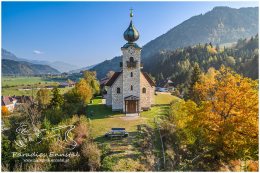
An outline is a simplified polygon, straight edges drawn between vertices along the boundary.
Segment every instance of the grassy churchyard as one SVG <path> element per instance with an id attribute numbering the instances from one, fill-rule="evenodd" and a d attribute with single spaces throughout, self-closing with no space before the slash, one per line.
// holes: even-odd
<path id="1" fill-rule="evenodd" d="M 173 100 L 178 98 L 171 95 L 158 93 L 155 98 L 155 102 L 157 102 L 157 106 L 152 107 L 150 111 L 144 111 L 140 113 L 140 117 L 127 117 L 123 114 L 118 112 L 112 112 L 111 108 L 107 107 L 103 104 L 101 98 L 97 98 L 93 99 L 92 104 L 89 104 L 87 109 L 88 115 L 89 120 L 90 118 L 91 133 L 94 139 L 98 144 L 101 148 L 105 148 L 110 151 L 104 159 L 102 165 L 105 165 L 105 170 L 115 171 L 122 170 L 122 168 L 117 168 L 117 164 L 119 160 L 124 161 L 130 161 L 126 159 L 130 159 L 135 160 L 138 164 L 143 156 L 143 149 L 142 147 L 145 142 L 143 138 L 137 128 L 138 125 L 147 125 L 153 130 L 149 130 L 155 135 L 152 135 L 152 140 L 154 153 L 161 158 L 161 146 L 158 131 L 154 122 L 154 118 L 165 115 L 166 112 L 167 114 L 168 106 L 164 104 L 169 104 Z M 125 128 L 128 133 L 129 133 L 129 137 L 124 138 L 120 139 L 116 138 L 111 139 L 109 138 L 105 138 L 104 135 L 107 132 L 112 128 L 120 128 Z"/>
<path id="2" fill-rule="evenodd" d="M 126 128 L 126 130 L 130 132 L 132 131 L 136 131 L 136 126 L 139 124 L 147 124 L 153 126 L 155 126 L 153 122 L 155 117 L 165 114 L 165 110 L 166 112 L 168 107 L 166 104 L 170 104 L 171 101 L 178 98 L 169 94 L 165 94 L 159 93 L 155 96 L 155 103 L 158 105 L 153 107 L 152 106 L 151 110 L 141 112 L 139 118 L 127 118 L 126 119 L 125 114 L 117 112 L 112 112 L 111 108 L 107 107 L 103 104 L 102 103 L 102 99 L 99 97 L 92 100 L 92 104 L 89 104 L 87 110 L 88 114 L 88 118 L 90 118 L 92 127 L 91 131 L 94 138 L 100 137 L 113 127 L 121 127 Z"/>

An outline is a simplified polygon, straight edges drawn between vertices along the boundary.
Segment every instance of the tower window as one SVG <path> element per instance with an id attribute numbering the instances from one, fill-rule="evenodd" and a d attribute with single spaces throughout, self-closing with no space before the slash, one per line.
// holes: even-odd
<path id="1" fill-rule="evenodd" d="M 130 62 L 134 62 L 134 58 L 132 57 L 130 57 Z"/>
<path id="2" fill-rule="evenodd" d="M 131 71 L 130 76 L 133 77 L 133 72 L 132 73 Z"/>
<path id="3" fill-rule="evenodd" d="M 143 88 L 142 91 L 144 93 L 146 93 L 146 88 Z"/>
<path id="4" fill-rule="evenodd" d="M 118 87 L 117 89 L 117 93 L 120 93 L 120 88 Z"/>
<path id="5" fill-rule="evenodd" d="M 131 84 L 131 92 L 133 90 L 133 86 Z"/>

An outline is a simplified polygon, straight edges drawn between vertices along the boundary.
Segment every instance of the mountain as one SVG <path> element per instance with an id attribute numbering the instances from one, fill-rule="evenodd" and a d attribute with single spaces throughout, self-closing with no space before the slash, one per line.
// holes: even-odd
<path id="1" fill-rule="evenodd" d="M 17 56 L 12 53 L 2 48 L 1 51 L 2 60 L 3 59 L 7 59 L 17 61 L 26 61 L 26 59 L 15 57 Z"/>
<path id="2" fill-rule="evenodd" d="M 231 68 L 238 73 L 250 78 L 255 79 L 259 78 L 258 74 L 259 46 L 258 41 L 259 39 L 257 34 L 256 36 L 249 39 L 239 39 L 236 45 L 230 48 L 225 48 L 225 49 L 214 46 L 210 44 L 201 44 L 191 47 L 180 48 L 176 50 L 172 51 L 159 52 L 155 54 L 149 58 L 150 61 L 145 63 L 144 70 L 154 76 L 157 82 L 158 81 L 167 79 L 171 79 L 174 83 L 175 86 L 186 84 L 189 84 L 190 75 L 191 75 L 194 64 L 197 63 L 200 67 L 202 71 L 206 72 L 210 67 L 214 67 L 215 69 L 219 69 L 221 65 L 224 65 Z"/>
<path id="3" fill-rule="evenodd" d="M 17 61 L 23 61 L 28 62 L 34 64 L 44 65 L 48 65 L 56 69 L 61 72 L 67 72 L 78 68 L 77 66 L 69 64 L 64 62 L 58 61 L 51 62 L 47 61 L 36 60 L 32 60 L 21 58 L 16 57 L 14 54 L 2 48 L 2 59 L 7 59 Z"/>
<path id="4" fill-rule="evenodd" d="M 49 66 L 50 65 L 34 64 L 29 62 L 28 63 L 26 59 L 16 57 L 14 54 L 4 49 L 2 49 L 2 75 L 27 75 L 46 74 L 56 74 L 60 73 L 59 71 Z"/>
<path id="5" fill-rule="evenodd" d="M 78 69 L 69 71 L 68 73 L 80 73 L 78 72 L 83 71 L 88 70 L 93 68 L 97 65 L 99 65 L 97 64 L 95 65 L 93 65 L 85 67 Z"/>
<path id="6" fill-rule="evenodd" d="M 47 65 L 43 65 L 28 63 L 30 62 L 20 61 L 16 61 L 8 59 L 2 59 L 2 75 L 18 75 L 25 76 L 29 75 L 48 74 L 56 74 L 60 73 L 60 72 L 53 68 Z"/>
<path id="7" fill-rule="evenodd" d="M 61 72 L 68 72 L 70 71 L 78 68 L 78 66 L 74 65 L 59 61 L 55 61 L 53 62 L 49 62 L 45 64 L 48 65 L 56 69 Z"/>
<path id="8" fill-rule="evenodd" d="M 173 50 L 177 48 L 185 47 L 198 44 L 203 43 L 222 44 L 236 41 L 241 38 L 247 38 L 256 35 L 258 32 L 258 7 L 252 7 L 236 9 L 227 7 L 216 7 L 203 15 L 202 14 L 192 17 L 170 30 L 166 33 L 151 41 L 144 46 L 142 52 L 142 57 L 146 58 L 155 53 L 159 51 L 166 50 Z"/>
<path id="9" fill-rule="evenodd" d="M 100 79 L 106 76 L 107 72 L 111 70 L 116 71 L 120 71 L 121 67 L 120 69 L 120 63 L 122 60 L 122 56 L 117 56 L 110 60 L 107 60 L 101 63 L 90 69 L 92 71 L 96 71 L 97 73 L 97 78 Z"/>
<path id="10" fill-rule="evenodd" d="M 153 55 L 164 51 L 173 50 L 184 47 L 191 46 L 201 43 L 211 43 L 215 45 L 220 44 L 225 44 L 229 43 L 234 42 L 241 38 L 247 38 L 256 35 L 258 32 L 258 7 L 252 7 L 236 9 L 227 7 L 216 7 L 210 11 L 202 15 L 202 14 L 192 17 L 171 29 L 166 33 L 149 42 L 143 46 L 142 53 L 142 61 L 145 67 L 146 63 L 150 61 L 150 59 Z M 97 71 L 97 75 L 99 79 L 103 77 L 109 70 L 118 71 L 121 58 L 116 57 L 111 60 L 103 62 L 91 69 Z"/>

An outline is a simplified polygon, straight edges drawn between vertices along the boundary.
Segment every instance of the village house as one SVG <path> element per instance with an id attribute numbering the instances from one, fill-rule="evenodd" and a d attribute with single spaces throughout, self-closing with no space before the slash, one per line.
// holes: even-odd
<path id="1" fill-rule="evenodd" d="M 5 106 L 8 110 L 9 112 L 13 112 L 15 108 L 16 102 L 17 104 L 17 99 L 14 98 L 9 96 L 2 96 L 1 100 L 2 102 L 2 106 Z"/>
<path id="2" fill-rule="evenodd" d="M 58 87 L 60 88 L 73 87 L 75 86 L 76 82 L 71 81 L 69 82 L 60 82 Z"/>
<path id="3" fill-rule="evenodd" d="M 16 95 L 12 96 L 3 96 L 1 97 L 1 101 L 2 105 L 0 106 L 5 106 L 8 110 L 8 111 L 12 113 L 16 109 L 17 109 L 18 106 L 22 104 L 30 104 L 34 101 L 33 100 L 31 96 L 23 96 L 25 95 L 19 96 L 15 96 Z"/>
<path id="4" fill-rule="evenodd" d="M 166 80 L 162 80 L 158 82 L 158 84 L 156 88 L 157 91 L 167 91 L 171 92 L 174 91 L 175 87 L 174 89 L 174 84 L 171 80 L 167 79 Z"/>
<path id="5" fill-rule="evenodd" d="M 132 20 L 133 14 L 131 10 L 130 17 L 131 18 L 130 25 L 124 33 L 124 38 L 127 42 L 121 49 L 123 55 L 122 60 L 120 64 L 121 70 L 120 72 L 115 72 L 111 78 L 106 83 L 106 92 L 107 92 L 104 96 L 106 99 L 106 105 L 111 106 L 113 111 L 121 111 L 125 113 L 138 113 L 143 110 L 149 110 L 154 103 L 155 83 L 146 72 L 141 71 L 142 67 L 141 62 L 141 52 L 142 48 L 138 46 L 135 42 L 139 39 L 139 34 L 133 24 Z"/>

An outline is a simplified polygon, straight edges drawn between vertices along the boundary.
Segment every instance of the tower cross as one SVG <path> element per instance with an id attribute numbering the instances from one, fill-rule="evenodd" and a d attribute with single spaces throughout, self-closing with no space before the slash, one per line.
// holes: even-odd
<path id="1" fill-rule="evenodd" d="M 130 11 L 130 17 L 132 20 L 133 14 L 133 8 L 131 8 Z"/>

